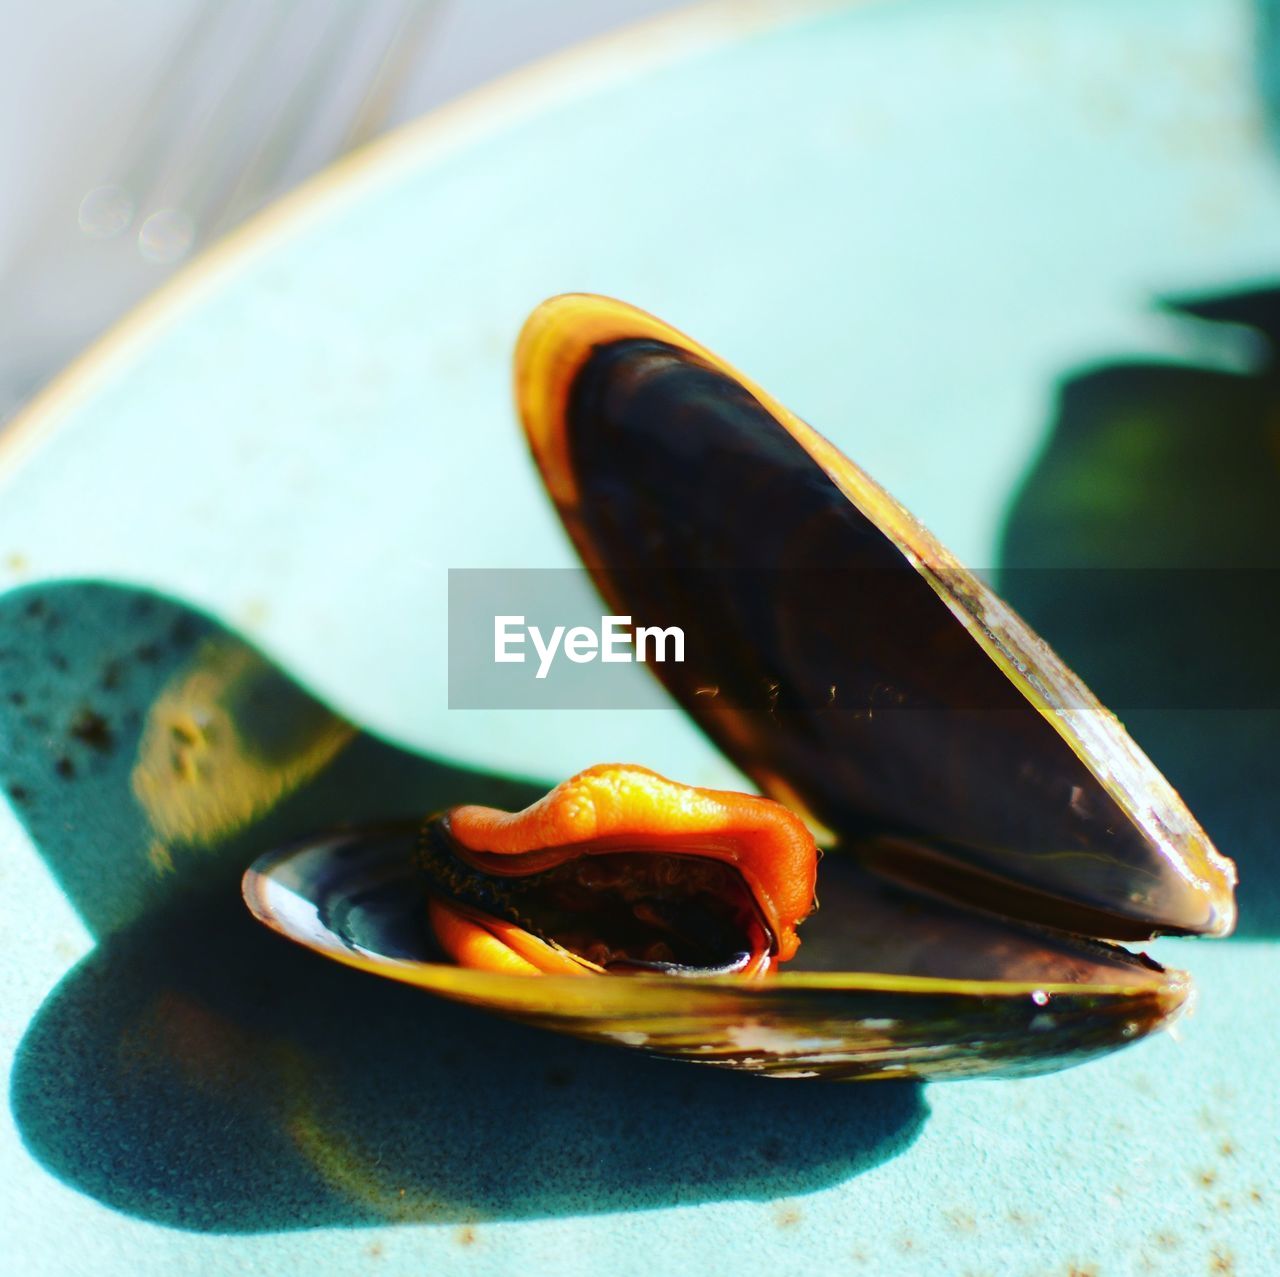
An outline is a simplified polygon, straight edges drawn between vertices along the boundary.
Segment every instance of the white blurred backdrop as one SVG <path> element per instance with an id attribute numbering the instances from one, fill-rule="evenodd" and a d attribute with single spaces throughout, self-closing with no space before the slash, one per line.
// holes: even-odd
<path id="1" fill-rule="evenodd" d="M 45 4 L 0 0 L 5 37 L 0 43 L 0 424 L 109 324 L 194 253 L 337 156 L 384 131 L 521 64 L 605 31 L 682 6 L 681 0 L 50 0 Z"/>

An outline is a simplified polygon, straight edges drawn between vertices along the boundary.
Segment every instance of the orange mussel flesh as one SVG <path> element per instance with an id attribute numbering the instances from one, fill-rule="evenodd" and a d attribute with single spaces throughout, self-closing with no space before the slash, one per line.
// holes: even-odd
<path id="1" fill-rule="evenodd" d="M 780 804 L 757 796 L 685 786 L 637 766 L 599 765 L 572 777 L 520 813 L 475 806 L 459 806 L 429 820 L 422 830 L 418 859 L 429 883 L 429 919 L 440 946 L 459 965 L 521 974 L 643 972 L 682 975 L 761 976 L 794 955 L 800 943 L 796 928 L 813 907 L 818 853 L 805 823 Z"/>

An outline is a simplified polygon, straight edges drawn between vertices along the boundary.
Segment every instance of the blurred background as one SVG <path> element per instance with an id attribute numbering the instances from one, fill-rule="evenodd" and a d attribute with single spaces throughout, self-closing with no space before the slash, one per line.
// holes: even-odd
<path id="1" fill-rule="evenodd" d="M 3 0 L 6 38 L 0 46 L 0 311 L 0 424 L 101 331 L 197 251 L 346 151 L 509 70 L 589 37 L 686 5 L 687 0 L 249 0 L 66 0 L 38 7 Z"/>

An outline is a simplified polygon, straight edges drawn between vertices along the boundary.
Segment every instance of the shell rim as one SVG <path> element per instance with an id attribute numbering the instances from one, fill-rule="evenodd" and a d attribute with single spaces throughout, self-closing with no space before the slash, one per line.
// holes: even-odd
<path id="1" fill-rule="evenodd" d="M 240 882 L 243 901 L 256 920 L 295 944 L 342 964 L 435 993 L 484 1001 L 486 992 L 542 991 L 541 996 L 516 998 L 512 1001 L 545 1011 L 567 1003 L 581 1003 L 588 987 L 593 1006 L 625 996 L 625 990 L 641 990 L 641 998 L 677 990 L 695 1000 L 713 999 L 718 993 L 762 998 L 781 991 L 800 993 L 860 992 L 962 997 L 1022 999 L 1039 992 L 1058 998 L 1125 998 L 1162 1003 L 1161 1020 L 1183 1007 L 1195 989 L 1190 973 L 1161 964 L 1150 983 L 982 980 L 850 971 L 807 972 L 780 970 L 761 981 L 744 981 L 732 976 L 688 978 L 646 973 L 619 978 L 584 975 L 529 975 L 471 970 L 452 963 L 398 958 L 317 944 L 290 926 L 271 905 L 268 885 L 286 891 L 275 873 L 293 858 L 313 851 L 324 839 L 294 843 L 262 854 L 245 871 Z M 369 831 L 355 831 L 340 836 L 345 842 Z M 607 988 L 618 990 L 617 994 L 600 994 Z"/>

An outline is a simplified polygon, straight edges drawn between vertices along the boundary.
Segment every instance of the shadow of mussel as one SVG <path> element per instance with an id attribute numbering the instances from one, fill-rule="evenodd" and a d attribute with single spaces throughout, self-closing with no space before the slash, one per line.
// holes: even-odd
<path id="1" fill-rule="evenodd" d="M 47 582 L 0 597 L 0 788 L 50 872 L 96 938 L 96 947 L 56 985 L 25 1032 L 12 1071 L 9 1101 L 26 1148 L 50 1172 L 115 1209 L 182 1229 L 239 1232 L 409 1221 L 477 1222 L 804 1193 L 850 1177 L 909 1146 L 926 1115 L 920 1089 L 909 1083 L 882 1089 L 781 1088 L 715 1070 L 694 1070 L 520 1027 L 321 960 L 257 926 L 240 899 L 240 874 L 263 849 L 357 822 L 412 820 L 443 804 L 466 800 L 518 807 L 542 787 L 400 750 L 343 720 L 260 652 L 212 619 L 155 592 L 99 582 Z"/>

